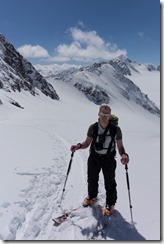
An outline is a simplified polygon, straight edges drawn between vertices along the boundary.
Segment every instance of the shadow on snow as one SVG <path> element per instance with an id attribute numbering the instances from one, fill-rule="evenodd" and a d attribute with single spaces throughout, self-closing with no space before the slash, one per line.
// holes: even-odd
<path id="1" fill-rule="evenodd" d="M 92 236 L 88 239 L 94 240 L 99 239 L 109 239 L 118 240 L 123 241 L 121 240 L 128 241 L 141 241 L 146 240 L 137 230 L 134 225 L 127 222 L 119 212 L 120 211 L 115 210 L 111 216 L 102 216 L 102 206 L 98 205 L 92 208 L 93 214 L 93 215 L 96 219 L 98 221 L 96 225 L 97 226 L 93 226 L 90 228 L 88 227 L 82 230 L 82 235 Z"/>

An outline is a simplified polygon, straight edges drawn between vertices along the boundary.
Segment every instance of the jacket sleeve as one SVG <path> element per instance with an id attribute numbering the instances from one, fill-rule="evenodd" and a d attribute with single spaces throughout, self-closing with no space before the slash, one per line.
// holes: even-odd
<path id="1" fill-rule="evenodd" d="M 116 136 L 116 140 L 122 140 L 122 132 L 120 127 L 118 125 L 117 127 Z"/>
<path id="2" fill-rule="evenodd" d="M 87 136 L 89 137 L 93 137 L 93 124 L 89 126 L 91 127 L 88 128 Z"/>

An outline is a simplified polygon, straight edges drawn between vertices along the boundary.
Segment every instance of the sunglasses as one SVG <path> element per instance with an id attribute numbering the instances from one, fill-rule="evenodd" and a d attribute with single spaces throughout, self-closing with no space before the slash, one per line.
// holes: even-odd
<path id="1" fill-rule="evenodd" d="M 105 117 L 109 117 L 111 115 L 108 113 L 104 113 L 100 112 L 99 115 Z"/>

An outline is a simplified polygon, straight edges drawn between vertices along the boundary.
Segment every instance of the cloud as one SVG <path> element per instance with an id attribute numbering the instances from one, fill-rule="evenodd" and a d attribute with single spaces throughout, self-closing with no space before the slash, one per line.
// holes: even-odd
<path id="1" fill-rule="evenodd" d="M 144 34 L 142 32 L 138 32 L 137 35 L 141 37 L 143 37 Z"/>
<path id="2" fill-rule="evenodd" d="M 127 55 L 127 51 L 124 49 L 119 49 L 116 44 L 112 44 L 108 42 L 106 42 L 99 36 L 98 35 L 96 31 L 84 31 L 79 28 L 75 27 L 69 29 L 69 33 L 71 34 L 72 39 L 72 43 L 68 44 L 60 44 L 55 50 L 55 56 L 50 58 L 49 60 L 54 61 L 60 58 L 61 58 L 62 61 L 62 58 L 70 61 L 78 61 L 87 62 L 94 61 L 92 62 L 103 60 L 109 60 L 118 56 L 122 54 Z"/>
<path id="3" fill-rule="evenodd" d="M 24 45 L 20 47 L 16 50 L 19 52 L 20 52 L 20 54 L 26 58 L 45 58 L 49 57 L 49 55 L 47 51 L 47 50 L 42 47 L 38 45 L 34 46 L 30 45 Z"/>
<path id="4" fill-rule="evenodd" d="M 112 59 L 122 54 L 127 56 L 127 51 L 124 49 L 119 49 L 115 43 L 106 42 L 105 40 L 98 35 L 96 31 L 87 31 L 83 30 L 84 25 L 82 21 L 78 21 L 78 27 L 71 27 L 67 32 L 71 37 L 71 43 L 68 44 L 64 43 L 57 46 L 54 50 L 54 55 L 49 55 L 46 49 L 38 45 L 34 46 L 30 45 L 26 45 L 22 46 L 17 49 L 25 58 L 41 58 L 48 62 L 59 62 L 57 63 L 70 62 L 98 62 Z"/>
<path id="5" fill-rule="evenodd" d="M 81 21 L 78 21 L 78 26 L 83 28 L 84 26 L 84 25 L 83 21 L 79 20 Z"/>

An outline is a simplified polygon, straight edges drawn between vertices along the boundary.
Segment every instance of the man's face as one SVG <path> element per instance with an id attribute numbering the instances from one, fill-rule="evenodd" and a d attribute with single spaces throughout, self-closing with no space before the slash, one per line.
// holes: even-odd
<path id="1" fill-rule="evenodd" d="M 102 108 L 99 113 L 98 115 L 99 115 L 100 120 L 106 122 L 104 121 L 109 121 L 110 115 L 110 111 L 104 108 Z"/>

